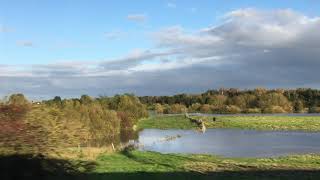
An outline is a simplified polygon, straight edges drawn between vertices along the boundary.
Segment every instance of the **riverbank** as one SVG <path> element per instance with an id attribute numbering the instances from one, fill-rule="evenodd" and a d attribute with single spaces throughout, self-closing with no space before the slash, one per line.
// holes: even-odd
<path id="1" fill-rule="evenodd" d="M 320 131 L 320 116 L 220 116 L 215 118 L 210 116 L 191 116 L 197 119 L 202 119 L 204 123 L 207 128 L 235 128 L 244 129 L 267 130 L 283 130 L 304 131 L 308 131 L 315 132 Z M 156 116 L 145 119 L 139 121 L 138 126 L 141 129 L 145 128 L 166 129 L 187 129 L 198 128 L 195 124 L 190 122 L 190 120 L 181 115 L 176 116 Z"/>
<path id="2" fill-rule="evenodd" d="M 138 124 L 137 125 L 138 129 L 151 129 L 149 128 L 158 129 L 191 129 L 199 127 L 195 124 L 191 122 L 183 115 L 177 115 L 175 116 L 152 116 L 148 118 L 139 120 Z"/>
<path id="3" fill-rule="evenodd" d="M 25 158 L 24 156 L 6 157 L 1 157 L 0 165 L 1 169 L 1 177 L 8 179 L 15 175 L 18 177 L 32 177 L 32 174 L 23 174 L 27 169 L 29 173 L 35 170 L 41 177 L 52 176 L 46 179 L 130 179 L 210 179 L 214 178 L 231 179 L 320 179 L 320 155 L 302 155 L 274 158 L 227 158 L 209 155 L 164 154 L 153 152 L 142 152 L 134 150 L 132 151 L 125 151 L 114 153 L 104 153 L 100 155 L 94 160 L 90 161 L 53 159 L 40 157 L 31 157 Z M 8 176 L 10 172 L 16 173 Z M 31 168 L 36 164 L 36 169 Z M 10 162 L 10 165 L 4 163 Z"/>

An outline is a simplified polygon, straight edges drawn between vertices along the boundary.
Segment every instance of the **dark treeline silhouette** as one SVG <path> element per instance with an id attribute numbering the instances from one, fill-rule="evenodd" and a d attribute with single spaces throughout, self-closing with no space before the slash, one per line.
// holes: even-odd
<path id="1" fill-rule="evenodd" d="M 141 102 L 147 105 L 149 109 L 154 110 L 158 113 L 182 113 L 187 111 L 190 112 L 215 113 L 320 113 L 320 90 L 307 88 L 289 89 L 270 89 L 258 88 L 251 90 L 241 90 L 233 88 L 227 89 L 222 88 L 217 90 L 209 90 L 201 94 L 179 94 L 172 96 L 147 96 L 139 97 Z"/>

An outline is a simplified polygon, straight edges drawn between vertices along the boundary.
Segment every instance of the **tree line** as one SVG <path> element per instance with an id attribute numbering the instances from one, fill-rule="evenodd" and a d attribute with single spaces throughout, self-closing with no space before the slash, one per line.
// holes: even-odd
<path id="1" fill-rule="evenodd" d="M 148 117 L 148 113 L 145 105 L 141 103 L 137 97 L 131 94 L 117 95 L 113 97 L 107 97 L 103 96 L 95 98 L 83 94 L 80 98 L 66 99 L 57 96 L 52 99 L 34 103 L 27 100 L 23 94 L 14 94 L 9 97 L 4 99 L 0 103 L 0 147 L 0 151 L 6 150 L 14 152 L 18 151 L 31 153 L 38 152 L 44 153 L 49 152 L 66 147 L 89 146 L 102 146 L 109 142 L 118 143 L 121 137 L 124 137 L 119 134 L 125 130 L 132 131 L 134 126 L 140 118 Z"/>
<path id="2" fill-rule="evenodd" d="M 289 89 L 272 89 L 258 88 L 250 90 L 241 90 L 233 88 L 226 89 L 221 88 L 219 89 L 209 90 L 200 94 L 179 94 L 171 96 L 145 96 L 139 97 L 140 101 L 148 106 L 148 110 L 154 110 L 158 113 L 179 113 L 190 112 L 213 113 L 222 113 L 220 114 L 229 113 L 320 113 L 320 90 L 307 88 Z"/>

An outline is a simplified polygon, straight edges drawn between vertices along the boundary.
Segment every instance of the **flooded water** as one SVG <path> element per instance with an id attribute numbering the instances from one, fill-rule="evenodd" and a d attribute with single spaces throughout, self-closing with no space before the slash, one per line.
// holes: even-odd
<path id="1" fill-rule="evenodd" d="M 270 157 L 294 154 L 316 153 L 320 153 L 320 133 L 283 131 L 261 131 L 249 130 L 227 129 L 208 129 L 205 134 L 192 130 L 171 130 L 145 129 L 139 133 L 138 143 L 140 144 L 139 149 L 143 151 L 147 150 L 150 151 L 155 151 L 163 153 L 181 153 L 204 154 L 209 154 L 220 155 L 228 157 Z"/>

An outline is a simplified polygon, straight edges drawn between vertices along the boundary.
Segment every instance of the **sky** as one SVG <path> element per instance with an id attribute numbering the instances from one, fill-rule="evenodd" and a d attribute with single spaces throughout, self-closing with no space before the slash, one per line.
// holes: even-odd
<path id="1" fill-rule="evenodd" d="M 125 0 L 110 1 L 96 0 L 54 0 L 30 0 L 26 1 L 10 0 L 0 0 L 0 96 L 16 93 L 23 93 L 32 99 L 44 99 L 59 95 L 63 97 L 75 97 L 85 94 L 94 96 L 124 93 L 134 93 L 138 95 L 172 95 L 178 93 L 199 93 L 213 88 L 230 87 L 243 89 L 259 87 L 272 88 L 296 88 L 301 87 L 320 88 L 320 82 L 317 71 L 320 66 L 320 0 L 270 0 L 266 1 L 232 0 L 217 1 L 211 0 L 194 1 L 190 0 L 173 0 L 169 1 L 159 0 Z"/>

